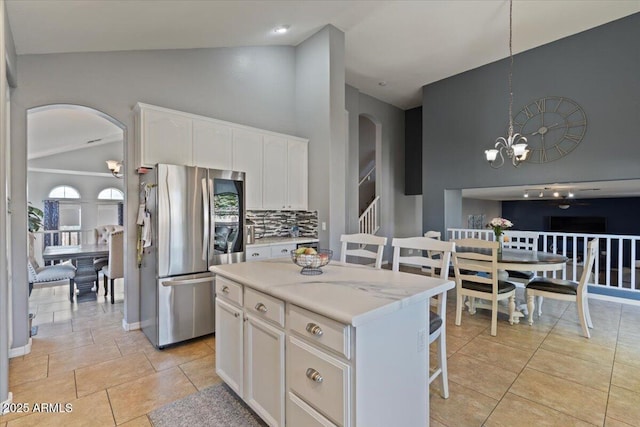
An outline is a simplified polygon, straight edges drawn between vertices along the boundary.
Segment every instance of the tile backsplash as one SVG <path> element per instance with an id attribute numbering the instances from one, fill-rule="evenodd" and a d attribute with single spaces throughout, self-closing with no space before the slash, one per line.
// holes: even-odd
<path id="1" fill-rule="evenodd" d="M 318 215 L 317 211 L 290 211 L 268 210 L 264 211 L 260 210 L 248 210 L 246 213 L 246 218 L 252 220 L 255 224 L 255 236 L 257 240 L 264 237 L 289 237 L 293 226 L 298 226 L 300 237 L 307 237 L 318 238 Z"/>

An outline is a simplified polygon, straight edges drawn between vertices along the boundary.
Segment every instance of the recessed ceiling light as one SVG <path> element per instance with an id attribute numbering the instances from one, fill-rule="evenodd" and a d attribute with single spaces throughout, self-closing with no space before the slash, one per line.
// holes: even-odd
<path id="1" fill-rule="evenodd" d="M 574 197 L 574 193 L 570 191 L 568 194 L 569 199 L 570 198 L 573 198 Z"/>
<path id="2" fill-rule="evenodd" d="M 287 33 L 290 27 L 289 25 L 282 25 L 275 27 L 273 31 L 278 34 L 283 34 Z"/>
<path id="3" fill-rule="evenodd" d="M 528 198 L 529 196 L 528 192 L 525 191 L 523 196 L 524 198 Z"/>
<path id="4" fill-rule="evenodd" d="M 554 191 L 553 194 L 554 197 L 559 197 L 559 193 L 558 191 Z"/>
<path id="5" fill-rule="evenodd" d="M 541 190 L 538 196 L 540 198 L 544 197 L 544 194 Z"/>

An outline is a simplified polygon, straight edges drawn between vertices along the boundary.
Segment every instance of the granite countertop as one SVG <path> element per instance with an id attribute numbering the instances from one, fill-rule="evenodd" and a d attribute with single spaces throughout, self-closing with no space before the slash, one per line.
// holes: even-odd
<path id="1" fill-rule="evenodd" d="M 301 268 L 288 259 L 282 258 L 262 261 L 210 266 L 210 271 L 254 289 L 338 321 L 357 327 L 413 303 L 427 299 L 443 291 L 454 287 L 453 281 L 413 274 L 342 263 L 334 260 L 322 269 L 323 275 L 307 276 L 300 274 Z"/>
<path id="2" fill-rule="evenodd" d="M 292 244 L 313 242 L 317 242 L 320 240 L 318 238 L 308 237 L 267 237 L 263 238 L 255 239 L 255 243 L 245 245 L 248 247 L 256 247 L 272 245 L 277 244 Z"/>

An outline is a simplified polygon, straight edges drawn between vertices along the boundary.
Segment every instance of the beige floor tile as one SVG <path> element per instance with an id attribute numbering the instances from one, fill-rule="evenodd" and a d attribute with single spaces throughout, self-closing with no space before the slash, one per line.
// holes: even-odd
<path id="1" fill-rule="evenodd" d="M 145 350 L 144 352 L 147 356 L 156 370 L 156 371 L 160 371 L 186 363 L 190 361 L 198 359 L 210 354 L 213 354 L 213 349 L 205 343 L 201 341 L 196 341 L 181 344 L 162 350 L 152 349 L 154 350 Z"/>
<path id="2" fill-rule="evenodd" d="M 526 367 L 509 391 L 519 396 L 596 425 L 602 425 L 604 421 L 608 394 L 580 384 L 531 369 Z"/>
<path id="3" fill-rule="evenodd" d="M 484 332 L 487 326 L 483 326 L 475 325 L 470 322 L 465 322 L 466 319 L 463 319 L 460 326 L 456 326 L 456 325 L 452 323 L 448 323 L 446 330 L 447 335 L 453 337 L 469 341 Z M 455 312 L 453 315 L 455 316 Z"/>
<path id="4" fill-rule="evenodd" d="M 11 427 L 39 426 L 64 427 L 83 427 L 88 425 L 95 426 L 111 426 L 115 425 L 106 391 L 102 391 L 70 402 L 62 402 L 60 412 L 52 413 L 41 412 L 32 414 L 9 423 Z M 69 407 L 64 405 L 68 403 Z"/>
<path id="5" fill-rule="evenodd" d="M 449 384 L 450 397 L 446 399 L 441 398 L 439 394 L 435 393 L 430 393 L 430 416 L 433 420 L 449 427 L 466 426 L 481 426 L 499 402 L 498 401 L 478 392 L 458 384 L 450 381 Z"/>
<path id="6" fill-rule="evenodd" d="M 34 326 L 37 325 L 38 327 L 37 334 L 32 338 L 45 338 L 71 334 L 73 331 L 70 321 L 65 321 L 57 323 L 49 323 L 37 324 L 38 316 L 34 320 Z"/>
<path id="7" fill-rule="evenodd" d="M 134 419 L 130 421 L 120 424 L 120 427 L 152 427 L 152 423 L 146 415 Z M 196 427 L 198 426 L 194 426 L 192 427 Z"/>
<path id="8" fill-rule="evenodd" d="M 507 391 L 517 377 L 516 373 L 506 370 L 499 366 L 494 366 L 474 358 L 457 353 L 448 359 L 448 377 L 450 382 L 455 382 L 469 388 L 486 395 L 494 399 L 499 400 Z"/>
<path id="9" fill-rule="evenodd" d="M 539 349 L 533 357 L 527 367 L 533 369 L 555 376 L 562 378 L 606 392 L 608 392 L 611 377 L 612 367 L 605 365 L 587 361 L 562 354 L 543 349 Z"/>
<path id="10" fill-rule="evenodd" d="M 116 324 L 103 327 L 91 328 L 91 333 L 93 337 L 95 343 L 100 343 L 115 342 L 115 339 L 125 336 L 130 333 L 130 332 L 123 329 L 121 324 Z"/>
<path id="11" fill-rule="evenodd" d="M 115 342 L 110 344 L 94 344 L 70 350 L 58 352 L 51 354 L 49 358 L 49 373 L 51 374 L 78 369 L 83 367 L 90 366 L 109 360 L 122 357 Z"/>
<path id="12" fill-rule="evenodd" d="M 631 425 L 623 422 L 609 417 L 606 417 L 604 427 L 634 427 Z"/>
<path id="13" fill-rule="evenodd" d="M 126 335 L 115 338 L 115 341 L 123 355 L 145 351 L 151 353 L 157 350 L 140 330 L 136 331 L 131 331 Z"/>
<path id="14" fill-rule="evenodd" d="M 143 377 L 155 372 L 151 364 L 143 353 L 135 353 L 133 354 L 82 368 L 76 370 L 76 375 L 77 393 L 79 397 L 83 396 Z"/>
<path id="15" fill-rule="evenodd" d="M 536 350 L 547 336 L 547 332 L 541 332 L 528 328 L 528 325 L 510 325 L 507 321 L 502 324 L 499 321 L 497 335 L 491 337 L 489 328 L 478 337 L 518 349 L 527 351 L 530 350 Z"/>
<path id="16" fill-rule="evenodd" d="M 493 366 L 497 366 L 515 373 L 519 373 L 527 363 L 533 354 L 533 350 L 522 350 L 501 344 L 488 339 L 479 338 L 475 338 L 459 350 L 459 353 L 476 359 Z"/>
<path id="17" fill-rule="evenodd" d="M 616 361 L 613 366 L 613 373 L 611 381 L 611 384 L 632 391 L 640 391 L 640 368 L 635 366 L 620 363 Z"/>
<path id="18" fill-rule="evenodd" d="M 13 394 L 13 402 L 18 403 L 25 403 L 31 406 L 35 403 L 54 403 L 61 402 L 65 403 L 70 402 L 76 399 L 76 392 L 74 374 L 72 371 L 57 375 L 50 375 L 49 377 L 12 386 L 11 391 Z M 2 421 L 8 421 L 30 415 L 27 413 L 11 413 L 4 416 Z"/>
<path id="19" fill-rule="evenodd" d="M 483 426 L 490 427 L 509 426 L 537 426 L 535 427 L 550 426 L 564 427 L 573 426 L 580 426 L 587 427 L 593 425 L 586 422 L 570 416 L 545 406 L 523 398 L 517 395 L 511 393 L 507 393 L 494 410 Z"/>
<path id="20" fill-rule="evenodd" d="M 208 345 L 214 350 L 215 350 L 215 335 L 211 334 L 203 339 L 202 341 Z"/>
<path id="21" fill-rule="evenodd" d="M 617 336 L 617 328 L 604 328 L 602 325 L 594 324 L 594 328 L 590 329 L 589 328 L 590 336 L 589 340 L 595 344 L 610 347 L 616 346 Z M 568 322 L 565 320 L 560 320 L 554 328 L 551 333 L 569 337 L 584 337 L 582 329 L 580 324 L 576 322 Z"/>
<path id="22" fill-rule="evenodd" d="M 635 426 L 640 426 L 640 392 L 631 391 L 612 385 L 609 394 L 609 404 L 607 410 L 607 417 Z"/>
<path id="23" fill-rule="evenodd" d="M 628 332 L 619 331 L 618 338 L 618 344 L 621 344 L 629 346 L 634 346 L 640 348 L 640 331 L 630 333 Z M 635 328 L 638 329 L 638 325 L 636 325 Z"/>
<path id="24" fill-rule="evenodd" d="M 444 424 L 441 423 L 433 418 L 430 418 L 429 425 L 431 427 L 449 427 Z"/>
<path id="25" fill-rule="evenodd" d="M 45 312 L 53 312 L 63 310 L 70 310 L 74 308 L 74 304 L 68 301 L 58 301 L 60 302 L 44 303 L 38 304 L 38 315 L 39 315 Z"/>
<path id="26" fill-rule="evenodd" d="M 175 367 L 114 387 L 107 390 L 117 425 L 132 420 L 150 412 L 155 409 L 193 393 L 197 391 L 186 376 L 179 368 Z"/>
<path id="27" fill-rule="evenodd" d="M 77 329 L 87 328 L 91 328 L 98 329 L 111 326 L 120 325 L 122 324 L 122 317 L 121 313 L 117 312 L 118 313 L 103 313 L 101 316 L 82 318 L 77 317 L 71 320 L 75 331 Z"/>
<path id="28" fill-rule="evenodd" d="M 45 354 L 50 354 L 62 351 L 69 351 L 69 350 L 93 344 L 92 337 L 88 331 L 85 333 L 81 332 L 71 333 L 49 337 L 38 335 L 33 338 L 31 352 L 26 356 L 30 357 L 39 356 Z"/>
<path id="29" fill-rule="evenodd" d="M 550 333 L 541 345 L 541 348 L 558 353 L 560 353 L 584 360 L 611 366 L 612 365 L 615 352 L 615 348 L 598 345 L 586 338 L 581 336 L 567 336 L 558 334 Z"/>
<path id="30" fill-rule="evenodd" d="M 55 323 L 59 323 L 65 321 L 71 320 L 73 316 L 73 312 L 70 310 L 63 310 L 61 311 L 55 311 L 53 314 L 53 322 Z"/>
<path id="31" fill-rule="evenodd" d="M 44 324 L 49 324 L 54 322 L 54 312 L 40 312 L 35 315 L 35 316 L 32 321 L 32 325 L 34 326 L 38 326 Z"/>
<path id="32" fill-rule="evenodd" d="M 447 357 L 450 357 L 458 351 L 465 345 L 470 341 L 466 338 L 460 338 L 452 336 L 446 332 L 446 343 Z M 431 347 L 435 348 L 432 343 Z M 446 331 L 448 333 L 448 326 Z"/>
<path id="33" fill-rule="evenodd" d="M 27 358 L 18 358 L 9 360 L 9 384 L 10 388 L 16 385 L 26 382 L 46 378 L 48 371 L 48 355 L 43 355 Z"/>
<path id="34" fill-rule="evenodd" d="M 222 380 L 215 372 L 215 356 L 213 353 L 202 358 L 180 365 L 179 367 L 196 387 L 199 391 L 212 385 L 222 382 Z"/>
<path id="35" fill-rule="evenodd" d="M 622 344 L 618 344 L 616 348 L 615 359 L 616 362 L 622 363 L 640 368 L 640 359 L 638 356 L 639 351 L 637 346 L 631 345 Z"/>

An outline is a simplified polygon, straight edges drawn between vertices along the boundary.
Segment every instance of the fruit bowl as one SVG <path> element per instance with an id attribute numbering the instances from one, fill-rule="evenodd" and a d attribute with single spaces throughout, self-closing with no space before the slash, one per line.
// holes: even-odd
<path id="1" fill-rule="evenodd" d="M 333 256 L 332 250 L 326 249 L 322 249 L 307 251 L 310 253 L 296 253 L 304 248 L 299 248 L 296 250 L 291 250 L 291 257 L 294 263 L 299 266 L 302 267 L 301 274 L 306 275 L 315 275 L 322 274 L 322 270 L 319 268 L 328 264 Z"/>

